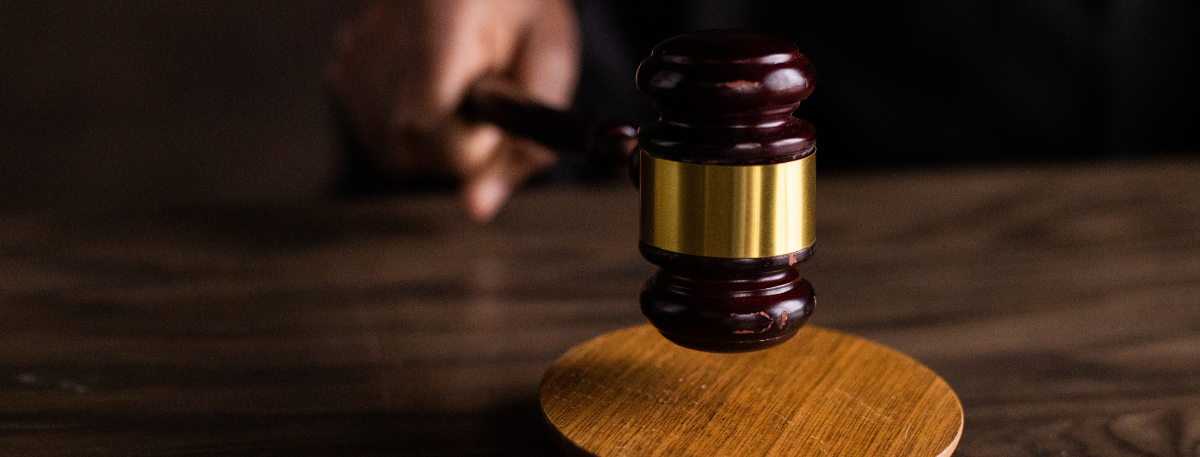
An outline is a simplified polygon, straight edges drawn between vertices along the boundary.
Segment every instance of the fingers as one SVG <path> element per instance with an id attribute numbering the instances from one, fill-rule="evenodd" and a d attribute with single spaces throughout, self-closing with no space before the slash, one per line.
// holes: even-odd
<path id="1" fill-rule="evenodd" d="M 581 47 L 577 20 L 573 6 L 564 0 L 542 0 L 522 35 L 510 71 L 515 84 L 522 88 L 534 99 L 551 107 L 564 110 L 569 108 L 578 78 Z"/>
<path id="2" fill-rule="evenodd" d="M 505 72 L 531 99 L 558 109 L 568 109 L 578 78 L 580 45 L 574 8 L 566 0 L 534 0 L 526 2 L 529 9 Z M 469 215 L 477 220 L 488 220 L 499 210 L 512 191 L 532 175 L 551 167 L 555 160 L 553 153 L 531 142 L 506 136 L 504 141 L 494 149 L 485 166 L 468 175 L 461 193 L 464 205 Z"/>

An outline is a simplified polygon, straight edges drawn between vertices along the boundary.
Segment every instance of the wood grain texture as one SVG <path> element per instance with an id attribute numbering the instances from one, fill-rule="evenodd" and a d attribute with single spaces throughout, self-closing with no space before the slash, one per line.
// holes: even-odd
<path id="1" fill-rule="evenodd" d="M 932 371 L 894 350 L 837 332 L 813 327 L 804 328 L 790 341 L 773 349 L 741 354 L 711 354 L 681 348 L 664 340 L 652 327 L 644 325 L 602 335 L 567 352 L 547 372 L 541 384 L 540 401 L 548 420 L 579 454 L 595 456 L 863 456 L 948 457 L 958 443 L 962 429 L 962 410 L 951 388 Z"/>
<path id="2" fill-rule="evenodd" d="M 0 214 L 0 456 L 255 455 L 555 455 L 556 449 L 537 408 L 537 385 L 544 371 L 569 348 L 603 333 L 644 322 L 637 307 L 638 289 L 654 269 L 637 254 L 637 192 L 619 188 L 521 191 L 494 223 L 479 227 L 461 216 L 454 196 L 417 196 L 342 204 L 313 203 L 173 209 L 150 213 L 55 214 L 44 212 Z M 899 350 L 937 372 L 960 395 L 966 422 L 956 456 L 1199 456 L 1196 419 L 1200 403 L 1200 161 L 1179 161 L 820 176 L 818 187 L 818 250 L 802 272 L 817 288 L 819 304 L 810 324 L 861 336 Z"/>

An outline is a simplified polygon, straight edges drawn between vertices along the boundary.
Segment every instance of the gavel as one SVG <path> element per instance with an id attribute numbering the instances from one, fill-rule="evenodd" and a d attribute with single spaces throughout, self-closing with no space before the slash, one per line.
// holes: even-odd
<path id="1" fill-rule="evenodd" d="M 627 168 L 641 192 L 640 253 L 660 269 L 646 283 L 640 294 L 641 311 L 663 336 L 682 347 L 711 352 L 744 352 L 768 348 L 785 342 L 801 328 L 813 312 L 815 301 L 812 285 L 799 274 L 798 267 L 814 250 L 815 127 L 791 115 L 815 87 L 815 71 L 810 61 L 785 39 L 745 31 L 719 30 L 685 34 L 661 42 L 639 66 L 636 77 L 637 88 L 649 98 L 662 117 L 636 131 L 636 150 L 631 151 L 635 130 L 619 123 L 589 124 L 568 113 L 535 104 L 494 75 L 476 81 L 460 106 L 460 113 L 470 120 L 492 123 L 513 134 L 529 138 L 555 150 L 584 155 L 592 164 L 605 169 Z"/>

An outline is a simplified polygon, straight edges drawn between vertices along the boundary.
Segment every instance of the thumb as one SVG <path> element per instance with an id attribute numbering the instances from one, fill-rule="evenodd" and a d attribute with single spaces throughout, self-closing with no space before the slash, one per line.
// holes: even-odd
<path id="1" fill-rule="evenodd" d="M 492 160 L 479 170 L 465 178 L 460 189 L 460 197 L 468 215 L 478 221 L 487 221 L 493 218 L 503 205 L 516 187 L 520 185 L 530 176 L 551 166 L 555 160 L 555 154 L 531 142 L 506 136 L 505 140 L 498 145 Z"/>
<path id="2" fill-rule="evenodd" d="M 460 191 L 462 202 L 468 215 L 474 220 L 482 222 L 492 219 L 511 193 L 514 185 L 497 176 L 481 176 L 464 183 Z"/>

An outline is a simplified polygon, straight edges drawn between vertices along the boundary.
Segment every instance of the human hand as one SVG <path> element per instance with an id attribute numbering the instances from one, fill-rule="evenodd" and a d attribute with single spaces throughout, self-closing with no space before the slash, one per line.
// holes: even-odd
<path id="1" fill-rule="evenodd" d="M 473 82 L 486 74 L 501 74 L 533 100 L 553 108 L 568 108 L 578 74 L 579 46 L 577 19 L 567 0 L 379 0 L 368 5 L 361 15 L 339 30 L 337 53 L 329 68 L 329 78 L 357 134 L 374 164 L 391 177 L 447 176 L 461 180 L 460 196 L 468 215 L 478 220 L 488 220 L 497 212 L 513 189 L 529 176 L 554 164 L 554 154 L 533 142 L 505 134 L 493 125 L 470 122 L 457 115 L 458 107 Z"/>

